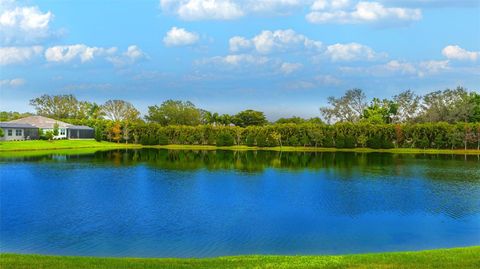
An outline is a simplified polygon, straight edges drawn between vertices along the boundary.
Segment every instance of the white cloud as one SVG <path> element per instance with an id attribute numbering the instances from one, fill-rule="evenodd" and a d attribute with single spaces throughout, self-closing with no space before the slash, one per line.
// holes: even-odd
<path id="1" fill-rule="evenodd" d="M 312 23 L 340 23 L 344 24 L 359 23 L 392 22 L 407 22 L 420 20 L 422 16 L 420 9 L 416 9 L 395 7 L 386 7 L 382 4 L 378 2 L 371 2 L 361 1 L 354 5 L 350 4 L 351 1 L 331 0 L 329 1 L 316 1 L 311 7 L 311 12 L 306 15 L 307 20 Z"/>
<path id="2" fill-rule="evenodd" d="M 115 66 L 120 67 L 128 64 L 132 64 L 138 61 L 149 57 L 136 45 L 130 45 L 125 52 L 124 52 L 120 55 L 107 56 L 107 60 L 113 63 Z"/>
<path id="3" fill-rule="evenodd" d="M 202 20 L 206 19 L 225 20 L 235 19 L 245 15 L 240 6 L 233 1 L 229 0 L 161 0 L 160 3 L 162 10 L 172 12 L 178 15 L 182 20 Z"/>
<path id="4" fill-rule="evenodd" d="M 50 11 L 46 12 L 42 12 L 37 6 L 32 6 L 22 7 L 2 4 L 2 10 L 0 14 L 0 29 L 1 41 L 5 44 L 9 44 L 30 43 L 49 36 L 49 25 L 53 18 L 53 15 Z"/>
<path id="5" fill-rule="evenodd" d="M 360 44 L 356 43 L 340 44 L 338 43 L 333 45 L 328 46 L 325 53 L 332 61 L 345 61 L 368 60 L 374 60 L 378 58 L 385 57 L 385 54 L 380 53 L 376 53 L 374 50 L 367 46 Z"/>
<path id="6" fill-rule="evenodd" d="M 404 74 L 415 74 L 417 71 L 416 67 L 411 63 L 399 61 L 397 60 L 391 60 L 384 66 L 386 70 L 388 70 L 392 72 L 398 72 Z"/>
<path id="7" fill-rule="evenodd" d="M 283 74 L 287 75 L 299 70 L 300 69 L 304 66 L 300 63 L 291 63 L 285 62 L 280 66 L 280 70 Z"/>
<path id="8" fill-rule="evenodd" d="M 228 0 L 160 0 L 160 6 L 163 11 L 175 14 L 183 20 L 193 21 L 196 20 L 230 20 L 239 18 L 249 14 L 278 14 L 283 15 L 291 12 L 292 8 L 302 7 L 304 5 L 312 1 L 310 0 Z"/>
<path id="9" fill-rule="evenodd" d="M 42 53 L 44 47 L 38 46 L 33 46 L 29 47 L 0 47 L 0 65 L 5 65 L 21 63 L 25 62 Z"/>
<path id="10" fill-rule="evenodd" d="M 339 9 L 348 7 L 350 4 L 350 0 L 315 0 L 311 6 L 311 10 L 315 10 L 315 11 L 319 10 L 334 9 Z"/>
<path id="11" fill-rule="evenodd" d="M 24 79 L 20 78 L 17 78 L 13 79 L 8 79 L 0 80 L 0 86 L 3 87 L 16 87 L 24 85 L 27 82 Z"/>
<path id="12" fill-rule="evenodd" d="M 212 63 L 226 65 L 230 66 L 249 65 L 261 65 L 265 64 L 269 62 L 269 58 L 268 58 L 264 56 L 259 56 L 248 54 L 229 54 L 231 55 L 221 56 L 217 56 L 202 60 L 197 62 L 197 63 L 204 64 L 208 64 Z"/>
<path id="13" fill-rule="evenodd" d="M 164 44 L 168 46 L 180 46 L 191 45 L 195 43 L 199 40 L 199 38 L 198 34 L 191 32 L 188 31 L 183 28 L 172 27 L 167 33 L 163 40 Z"/>
<path id="14" fill-rule="evenodd" d="M 295 49 L 302 49 L 300 50 L 308 49 L 319 50 L 322 46 L 321 42 L 310 39 L 303 35 L 297 33 L 291 29 L 284 30 L 280 30 L 272 31 L 266 30 L 257 35 L 250 40 L 243 37 L 238 36 L 231 38 L 229 42 L 231 51 L 237 51 L 244 48 L 254 47 L 257 52 L 263 54 L 267 54 L 276 51 L 283 51 Z"/>
<path id="15" fill-rule="evenodd" d="M 470 51 L 468 51 L 462 48 L 457 45 L 450 45 L 445 47 L 442 51 L 442 53 L 446 58 L 454 60 L 465 60 L 476 61 L 480 56 L 480 52 Z"/>
<path id="16" fill-rule="evenodd" d="M 439 73 L 439 72 L 444 71 L 450 69 L 448 60 L 439 61 L 433 60 L 429 60 L 431 61 L 423 61 L 418 64 L 418 76 L 422 77 L 422 76 Z"/>
<path id="17" fill-rule="evenodd" d="M 260 1 L 256 0 L 251 0 L 247 2 L 246 6 L 249 11 L 255 12 L 278 13 L 283 14 L 281 13 L 287 12 L 292 8 L 297 7 L 301 5 L 306 1 L 302 0 L 264 0 Z"/>
<path id="18" fill-rule="evenodd" d="M 79 59 L 81 63 L 87 62 L 93 60 L 96 56 L 113 55 L 118 49 L 114 47 L 108 48 L 90 47 L 83 44 L 74 44 L 76 45 L 56 46 L 46 49 L 45 54 L 45 59 L 49 62 L 62 62 L 64 63 Z"/>
<path id="19" fill-rule="evenodd" d="M 235 52 L 246 48 L 250 48 L 252 46 L 252 42 L 244 37 L 239 36 L 235 36 L 231 38 L 230 37 L 229 44 L 230 51 Z"/>
<path id="20" fill-rule="evenodd" d="M 224 57 L 219 57 L 218 59 L 224 63 L 232 65 L 245 64 L 253 64 L 257 65 L 262 64 L 268 62 L 268 58 L 264 57 L 260 57 L 247 54 L 231 54 L 233 55 L 228 55 Z"/>
<path id="21" fill-rule="evenodd" d="M 423 77 L 440 73 L 447 71 L 451 69 L 449 65 L 449 60 L 431 60 L 416 62 L 411 62 L 395 60 L 392 60 L 384 64 L 376 65 L 368 67 L 341 67 L 340 70 L 344 72 L 353 73 L 357 74 L 362 73 L 368 74 L 370 76 L 385 76 L 398 75 L 398 74 L 410 76 Z"/>
<path id="22" fill-rule="evenodd" d="M 314 79 L 316 82 L 322 85 L 339 85 L 343 82 L 341 80 L 334 76 L 330 75 L 317 75 Z"/>

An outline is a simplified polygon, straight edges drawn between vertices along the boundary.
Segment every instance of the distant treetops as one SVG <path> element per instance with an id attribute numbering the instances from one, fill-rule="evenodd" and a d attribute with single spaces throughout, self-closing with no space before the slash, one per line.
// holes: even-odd
<path id="1" fill-rule="evenodd" d="M 296 124 L 311 123 L 320 124 L 324 121 L 328 123 L 347 122 L 355 123 L 364 122 L 373 124 L 396 123 L 446 122 L 450 123 L 463 122 L 480 122 L 480 94 L 475 91 L 468 91 L 461 87 L 431 92 L 422 96 L 416 94 L 410 90 L 405 91 L 388 99 L 373 98 L 369 103 L 362 89 L 350 89 L 341 97 L 329 97 L 327 106 L 319 108 L 323 121 L 319 117 L 304 119 L 299 117 L 281 118 L 273 123 L 292 123 Z M 198 108 L 192 103 L 188 101 L 168 100 L 158 105 L 149 106 L 147 114 L 142 119 L 141 114 L 130 102 L 122 100 L 110 100 L 101 105 L 94 102 L 80 101 L 73 95 L 44 95 L 30 100 L 30 104 L 35 108 L 36 114 L 57 119 L 92 120 L 102 119 L 117 122 L 128 122 L 132 123 L 145 122 L 157 123 L 163 126 L 176 125 L 196 126 L 201 125 L 233 125 L 242 127 L 253 126 L 261 126 L 269 124 L 263 112 L 248 109 L 233 115 L 215 113 Z M 7 121 L 31 115 L 30 113 L 9 112 L 3 111 L 0 115 L 0 121 Z"/>

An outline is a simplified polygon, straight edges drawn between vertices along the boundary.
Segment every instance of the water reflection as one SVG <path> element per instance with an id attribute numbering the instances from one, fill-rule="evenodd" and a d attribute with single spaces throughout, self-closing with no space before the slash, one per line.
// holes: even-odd
<path id="1" fill-rule="evenodd" d="M 360 153 L 326 153 L 247 151 L 177 151 L 144 149 L 140 150 L 117 150 L 73 155 L 49 154 L 41 156 L 0 159 L 0 247 L 3 251 L 68 255 L 192 257 L 264 253 L 269 254 L 319 254 L 409 250 L 446 247 L 455 247 L 480 244 L 480 162 L 476 156 L 438 155 L 407 155 Z"/>

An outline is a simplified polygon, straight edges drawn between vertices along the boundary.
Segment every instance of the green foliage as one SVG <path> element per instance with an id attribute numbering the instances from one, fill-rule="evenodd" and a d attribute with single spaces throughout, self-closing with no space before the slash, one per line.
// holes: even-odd
<path id="1" fill-rule="evenodd" d="M 53 134 L 54 136 L 58 136 L 59 134 L 59 127 L 58 123 L 54 123 L 53 130 Z"/>
<path id="2" fill-rule="evenodd" d="M 30 113 L 22 113 L 10 111 L 0 111 L 0 122 L 10 121 L 13 120 L 25 117 L 31 116 L 34 114 Z"/>
<path id="3" fill-rule="evenodd" d="M 169 125 L 188 125 L 193 126 L 201 124 L 202 115 L 201 111 L 196 108 L 194 104 L 188 101 L 184 102 L 175 100 L 167 100 L 159 106 L 148 106 L 148 113 L 145 117 L 147 121 L 158 123 L 164 126 Z"/>
<path id="4" fill-rule="evenodd" d="M 0 128 L 0 137 L 4 137 L 4 130 Z"/>
<path id="5" fill-rule="evenodd" d="M 299 124 L 304 123 L 307 121 L 304 119 L 299 117 L 293 116 L 295 117 L 285 118 L 281 118 L 279 119 L 274 123 L 279 124 L 283 124 L 290 123 Z"/>
<path id="6" fill-rule="evenodd" d="M 47 140 L 53 140 L 54 135 L 52 131 L 48 131 L 46 132 L 45 133 L 44 138 Z"/>
<path id="7" fill-rule="evenodd" d="M 219 146 L 230 146 L 234 145 L 234 139 L 232 135 L 228 131 L 224 131 L 224 132 L 219 133 L 216 140 L 216 145 Z"/>
<path id="8" fill-rule="evenodd" d="M 279 146 L 314 146 L 343 148 L 368 147 L 376 149 L 403 148 L 425 148 L 446 149 L 477 148 L 480 138 L 480 123 L 460 123 L 456 124 L 440 123 L 411 124 L 405 125 L 396 124 L 340 123 L 334 125 L 302 124 L 279 124 L 263 126 L 252 126 L 244 128 L 236 126 L 163 126 L 151 122 L 150 124 L 138 124 L 131 127 L 132 137 L 137 137 L 139 143 L 148 145 L 167 144 L 202 145 L 240 145 L 266 147 Z M 136 142 L 131 138 L 131 142 Z"/>
<path id="9" fill-rule="evenodd" d="M 268 123 L 265 116 L 263 112 L 252 110 L 246 110 L 240 112 L 234 116 L 233 121 L 234 124 L 241 127 L 254 126 L 260 126 L 264 125 Z"/>
<path id="10" fill-rule="evenodd" d="M 364 109 L 362 117 L 365 121 L 369 123 L 376 124 L 391 123 L 393 120 L 393 116 L 397 114 L 398 109 L 398 105 L 392 101 L 386 100 L 388 99 L 381 100 L 377 98 L 374 98 L 370 105 Z"/>
<path id="11" fill-rule="evenodd" d="M 103 126 L 99 125 L 96 125 L 94 128 L 95 132 L 94 137 L 95 135 L 95 140 L 99 142 L 103 140 Z"/>

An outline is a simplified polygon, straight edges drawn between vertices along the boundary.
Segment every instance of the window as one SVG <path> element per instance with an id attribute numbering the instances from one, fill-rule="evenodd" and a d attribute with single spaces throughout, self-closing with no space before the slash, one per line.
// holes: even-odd
<path id="1" fill-rule="evenodd" d="M 22 129 L 16 129 L 15 131 L 15 135 L 18 136 L 22 136 Z"/>
<path id="2" fill-rule="evenodd" d="M 65 129 L 60 129 L 60 135 L 65 135 Z"/>
<path id="3" fill-rule="evenodd" d="M 13 134 L 13 130 L 12 129 L 8 129 L 7 134 L 8 136 L 12 136 Z"/>

